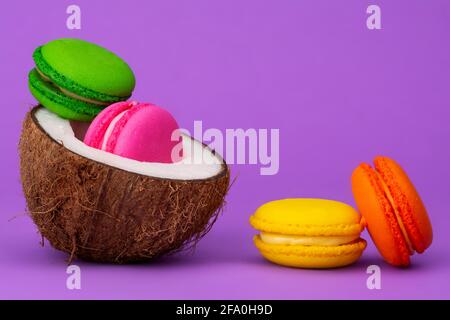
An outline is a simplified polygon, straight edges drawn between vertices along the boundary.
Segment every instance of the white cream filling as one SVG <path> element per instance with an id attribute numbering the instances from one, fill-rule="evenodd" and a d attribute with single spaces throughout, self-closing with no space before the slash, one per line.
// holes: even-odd
<path id="1" fill-rule="evenodd" d="M 281 245 L 293 245 L 316 246 L 337 246 L 347 244 L 352 242 L 358 239 L 360 235 L 338 236 L 308 236 L 286 235 L 271 233 L 261 232 L 259 236 L 263 242 L 270 244 Z"/>
<path id="2" fill-rule="evenodd" d="M 106 148 L 107 143 L 116 124 L 124 115 L 128 110 L 125 110 L 117 115 L 110 123 L 104 135 L 102 143 L 101 150 L 105 150 Z"/>
<path id="3" fill-rule="evenodd" d="M 213 153 L 201 143 L 186 135 L 182 135 L 183 151 L 183 159 L 175 163 L 166 163 L 142 162 L 126 158 L 88 146 L 76 137 L 73 129 L 69 121 L 60 117 L 44 108 L 40 108 L 34 114 L 37 121 L 43 130 L 54 140 L 62 145 L 67 149 L 83 157 L 115 167 L 126 171 L 144 175 L 162 178 L 182 180 L 197 180 L 210 178 L 218 174 L 222 171 L 223 160 L 220 156 Z"/>

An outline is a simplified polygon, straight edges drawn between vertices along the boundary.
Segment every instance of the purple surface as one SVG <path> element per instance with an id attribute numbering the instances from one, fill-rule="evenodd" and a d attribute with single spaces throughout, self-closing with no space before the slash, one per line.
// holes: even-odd
<path id="1" fill-rule="evenodd" d="M 449 234 L 450 125 L 450 3 L 446 1 L 342 1 L 161 1 L 127 1 L 117 4 L 110 1 L 79 1 L 82 11 L 82 31 L 68 31 L 65 26 L 67 1 L 13 1 L 1 5 L 0 20 L 2 75 L 0 79 L 3 115 L 0 119 L 2 143 L 0 250 L 0 298 L 213 298 L 280 298 L 293 299 L 316 298 L 354 299 L 405 298 L 450 298 L 450 275 Z M 39 245 L 40 238 L 25 209 L 19 178 L 17 148 L 21 123 L 26 111 L 36 102 L 27 90 L 27 74 L 33 65 L 31 54 L 36 46 L 58 37 L 78 37 L 101 44 L 123 56 L 135 70 L 138 82 L 134 97 L 142 101 L 150 101 L 170 109 L 183 127 L 191 128 L 194 120 L 202 120 L 205 128 L 280 128 L 280 172 L 274 176 L 260 176 L 258 166 L 233 165 L 232 170 L 237 179 L 229 194 L 226 210 L 209 234 L 200 242 L 195 253 L 170 257 L 150 264 L 126 266 L 99 265 L 77 261 L 82 271 L 82 290 L 66 290 L 66 255 Z M 369 161 L 377 154 L 390 155 L 403 165 L 415 183 L 430 213 L 435 235 L 431 248 L 423 255 L 413 257 L 413 266 L 407 270 L 395 269 L 383 263 L 366 233 L 369 246 L 361 260 L 352 267 L 336 270 L 297 270 L 275 266 L 263 260 L 253 246 L 251 239 L 254 232 L 248 224 L 248 216 L 263 202 L 284 197 L 319 197 L 340 200 L 354 205 L 349 182 L 351 171 L 360 161 Z M 366 27 L 366 7 L 374 2 L 382 8 L 382 30 L 369 31 Z M 365 268 L 371 264 L 381 265 L 382 290 L 367 290 Z"/>

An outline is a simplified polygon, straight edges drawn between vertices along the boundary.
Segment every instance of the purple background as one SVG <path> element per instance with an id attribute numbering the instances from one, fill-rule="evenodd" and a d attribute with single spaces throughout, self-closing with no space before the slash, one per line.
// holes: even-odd
<path id="1" fill-rule="evenodd" d="M 72 1 L 11 1 L 1 6 L 0 21 L 2 75 L 0 79 L 3 115 L 0 119 L 0 134 L 3 139 L 1 156 L 0 298 L 175 298 L 186 299 L 209 298 L 282 298 L 293 299 L 316 298 L 356 299 L 403 298 L 450 298 L 449 214 L 450 144 L 450 42 L 450 1 L 407 0 L 403 1 L 321 0 L 223 1 L 121 1 Z M 231 166 L 236 182 L 229 194 L 226 210 L 212 230 L 199 244 L 194 254 L 182 254 L 148 264 L 127 266 L 102 265 L 76 261 L 82 269 L 82 290 L 66 290 L 66 256 L 47 246 L 40 248 L 38 232 L 25 212 L 18 170 L 17 144 L 23 115 L 36 102 L 27 90 L 27 73 L 33 66 L 31 55 L 36 46 L 59 37 L 78 37 L 101 44 L 122 56 L 134 68 L 138 81 L 134 96 L 137 100 L 154 102 L 171 110 L 183 127 L 192 128 L 193 120 L 202 120 L 205 128 L 280 128 L 280 172 L 274 176 L 260 176 L 258 166 Z M 350 173 L 359 162 L 371 160 L 377 154 L 390 155 L 401 163 L 414 181 L 428 208 L 435 231 L 434 243 L 425 254 L 413 257 L 413 266 L 407 270 L 396 269 L 383 263 L 367 235 L 369 245 L 361 260 L 353 266 L 337 270 L 304 270 L 279 267 L 263 260 L 252 244 L 253 231 L 248 223 L 248 216 L 263 202 L 286 197 L 317 197 L 334 199 L 354 204 L 349 183 Z M 65 26 L 67 5 L 74 2 L 82 7 L 82 31 L 68 31 Z M 366 27 L 366 7 L 372 3 L 380 4 L 382 11 L 382 30 L 369 31 Z M 382 290 L 367 290 L 365 269 L 371 264 L 379 264 L 382 270 Z"/>

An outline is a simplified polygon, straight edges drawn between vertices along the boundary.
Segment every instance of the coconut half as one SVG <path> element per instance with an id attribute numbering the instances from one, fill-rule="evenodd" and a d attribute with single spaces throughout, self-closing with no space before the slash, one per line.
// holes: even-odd
<path id="1" fill-rule="evenodd" d="M 229 184 L 229 170 L 223 159 L 203 144 L 187 136 L 183 135 L 183 160 L 173 164 L 139 162 L 89 147 L 82 142 L 87 127 L 79 122 L 70 122 L 39 106 L 33 109 L 26 115 L 19 144 L 21 180 L 29 212 L 39 231 L 55 248 L 69 253 L 71 258 L 76 257 L 88 260 L 119 263 L 145 261 L 196 242 L 208 231 L 222 207 Z"/>

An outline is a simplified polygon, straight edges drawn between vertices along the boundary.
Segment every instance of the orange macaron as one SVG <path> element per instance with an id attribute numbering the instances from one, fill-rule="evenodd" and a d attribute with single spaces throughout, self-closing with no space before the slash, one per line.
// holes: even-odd
<path id="1" fill-rule="evenodd" d="M 413 184 L 398 163 L 387 157 L 380 156 L 375 158 L 373 168 L 370 164 L 363 163 L 356 168 L 352 175 L 352 189 L 357 206 L 366 224 L 371 237 L 379 251 L 385 260 L 392 265 L 407 267 L 410 263 L 410 257 L 414 252 L 422 253 L 431 245 L 433 236 L 431 224 L 425 207 Z"/>

